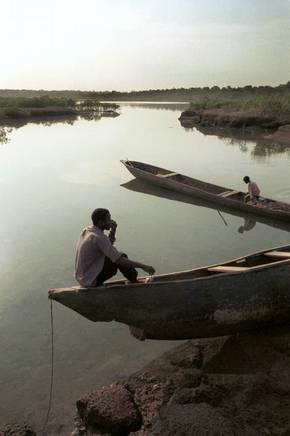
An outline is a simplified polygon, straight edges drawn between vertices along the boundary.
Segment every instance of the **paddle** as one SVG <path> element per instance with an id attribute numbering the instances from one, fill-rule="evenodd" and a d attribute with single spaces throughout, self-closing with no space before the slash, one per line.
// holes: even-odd
<path id="1" fill-rule="evenodd" d="M 218 214 L 219 214 L 223 221 L 226 226 L 228 226 L 227 222 L 226 221 L 218 209 L 217 210 Z"/>

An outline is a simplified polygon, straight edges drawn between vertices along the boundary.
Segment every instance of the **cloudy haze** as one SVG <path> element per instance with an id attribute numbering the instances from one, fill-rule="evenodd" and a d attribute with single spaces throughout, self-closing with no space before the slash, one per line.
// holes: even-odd
<path id="1" fill-rule="evenodd" d="M 275 85 L 290 81 L 290 1 L 286 0 L 129 0 L 48 0 L 0 0 L 1 25 L 0 29 L 1 53 L 0 88 L 118 90 L 225 85 L 237 86 L 266 84 Z"/>

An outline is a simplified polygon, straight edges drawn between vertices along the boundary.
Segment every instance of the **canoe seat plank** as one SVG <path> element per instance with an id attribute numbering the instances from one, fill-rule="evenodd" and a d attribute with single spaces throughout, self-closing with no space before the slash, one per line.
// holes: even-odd
<path id="1" fill-rule="evenodd" d="M 221 197 L 225 198 L 238 193 L 240 191 L 235 190 L 231 190 L 233 191 L 225 191 L 217 195 L 220 197 Z"/>
<path id="2" fill-rule="evenodd" d="M 169 172 L 171 173 L 163 174 L 157 174 L 159 177 L 164 178 L 171 177 L 179 174 L 175 172 Z"/>
<path id="3" fill-rule="evenodd" d="M 215 272 L 240 272 L 247 271 L 250 269 L 246 267 L 244 267 L 228 266 L 224 266 L 220 265 L 220 266 L 211 267 L 207 268 L 208 271 Z"/>
<path id="4" fill-rule="evenodd" d="M 270 251 L 272 252 L 268 252 L 264 253 L 264 255 L 272 257 L 283 258 L 290 258 L 290 252 L 274 251 Z"/>

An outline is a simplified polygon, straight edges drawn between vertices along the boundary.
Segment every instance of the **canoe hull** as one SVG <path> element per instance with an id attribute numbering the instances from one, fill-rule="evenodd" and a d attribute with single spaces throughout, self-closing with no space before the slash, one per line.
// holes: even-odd
<path id="1" fill-rule="evenodd" d="M 192 280 L 182 280 L 172 283 L 167 282 L 131 285 L 108 288 L 73 289 L 55 290 L 50 291 L 50 297 L 93 321 L 115 321 L 129 325 L 141 330 L 145 333 L 146 338 L 152 339 L 175 340 L 229 335 L 245 331 L 290 323 L 290 266 L 288 262 L 272 268 L 268 268 L 244 273 L 224 274 L 214 277 Z"/>

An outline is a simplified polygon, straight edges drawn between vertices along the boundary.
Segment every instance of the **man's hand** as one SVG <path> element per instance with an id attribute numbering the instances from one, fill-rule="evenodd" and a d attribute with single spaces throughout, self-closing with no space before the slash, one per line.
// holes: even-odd
<path id="1" fill-rule="evenodd" d="M 112 231 L 115 231 L 117 227 L 117 225 L 116 221 L 112 220 L 111 221 L 111 227 L 110 227 Z"/>
<path id="2" fill-rule="evenodd" d="M 116 240 L 115 236 L 117 227 L 117 223 L 113 220 L 111 220 L 109 236 L 109 239 L 113 245 Z"/>
<path id="3" fill-rule="evenodd" d="M 141 268 L 150 275 L 153 275 L 155 273 L 155 269 L 151 266 L 147 265 L 145 265 Z"/>

